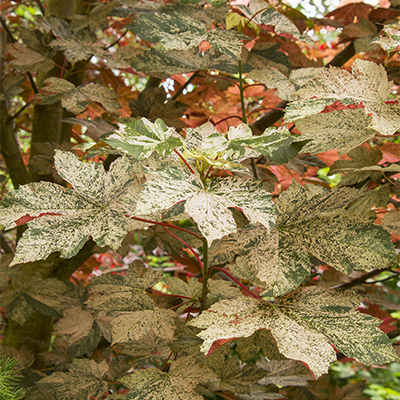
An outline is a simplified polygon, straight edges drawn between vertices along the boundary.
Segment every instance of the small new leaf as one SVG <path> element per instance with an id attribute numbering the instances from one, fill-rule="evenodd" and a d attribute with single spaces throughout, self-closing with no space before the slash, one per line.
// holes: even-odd
<path id="1" fill-rule="evenodd" d="M 205 329 L 197 335 L 205 340 L 201 348 L 204 353 L 209 353 L 212 349 L 213 342 L 217 340 L 251 336 L 256 331 L 262 329 L 269 329 L 276 341 L 280 352 L 288 358 L 301 361 L 305 364 L 316 378 L 327 372 L 330 363 L 336 360 L 336 353 L 330 344 L 346 355 L 366 364 L 380 364 L 394 361 L 398 359 L 393 349 L 390 341 L 383 332 L 379 330 L 380 321 L 368 315 L 359 313 L 354 311 L 362 299 L 353 293 L 328 290 L 317 287 L 306 287 L 298 290 L 276 300 L 273 305 L 261 300 L 248 297 L 232 300 L 222 300 L 210 308 L 188 324 Z"/>

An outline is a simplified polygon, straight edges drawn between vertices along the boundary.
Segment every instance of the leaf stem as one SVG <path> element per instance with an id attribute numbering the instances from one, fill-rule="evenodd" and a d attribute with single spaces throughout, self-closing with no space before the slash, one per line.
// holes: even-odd
<path id="1" fill-rule="evenodd" d="M 182 93 L 193 80 L 198 76 L 200 71 L 195 71 L 192 75 L 181 87 L 172 97 L 173 98 L 169 99 L 169 102 L 176 100 Z"/>
<path id="2" fill-rule="evenodd" d="M 161 368 L 160 371 L 164 371 L 163 370 L 167 364 L 169 360 L 173 354 L 175 352 L 171 352 L 167 359 Z"/>
<path id="3" fill-rule="evenodd" d="M 211 267 L 209 270 L 210 273 L 212 269 L 213 270 L 217 270 L 225 274 L 226 275 L 242 288 L 243 290 L 251 296 L 258 299 L 261 299 L 261 297 L 260 297 L 251 291 L 245 286 L 237 279 L 231 274 L 222 268 L 218 267 L 214 266 L 216 267 Z"/>
<path id="4" fill-rule="evenodd" d="M 189 249 L 195 257 L 200 265 L 201 269 L 203 269 L 203 264 L 199 257 L 193 248 L 187 243 L 183 240 L 177 236 L 175 235 L 171 232 L 164 226 L 164 228 L 166 231 L 168 233 L 173 237 L 182 243 L 189 248 Z"/>
<path id="5" fill-rule="evenodd" d="M 247 119 L 245 110 L 244 97 L 243 79 L 242 74 L 242 64 L 241 60 L 238 60 L 239 80 L 240 99 L 241 103 L 242 115 L 242 119 L 244 123 L 247 123 Z"/>
<path id="6" fill-rule="evenodd" d="M 153 296 L 161 296 L 174 297 L 179 298 L 186 299 L 190 300 L 187 302 L 189 302 L 193 299 L 190 297 L 179 295 L 169 294 L 160 292 L 158 292 L 162 294 L 154 293 L 153 291 L 148 293 Z"/>
<path id="7" fill-rule="evenodd" d="M 206 240 L 204 240 L 203 245 L 203 271 L 202 269 L 203 275 L 203 283 L 202 294 L 200 302 L 200 312 L 201 312 L 207 308 L 206 305 L 207 298 L 208 292 L 208 281 L 209 277 L 208 268 L 208 244 Z"/>
<path id="8" fill-rule="evenodd" d="M 166 227 L 171 228 L 177 229 L 185 232 L 190 234 L 203 241 L 204 241 L 204 238 L 189 230 L 175 225 L 166 223 L 149 220 L 142 218 L 125 215 L 125 216 L 130 218 L 131 219 L 147 223 L 149 223 Z"/>
<path id="9" fill-rule="evenodd" d="M 216 126 L 221 123 L 229 119 L 234 118 L 241 119 L 239 120 L 243 121 L 241 117 L 234 115 L 236 116 L 231 116 L 224 118 L 219 121 L 215 123 L 212 124 L 215 126 Z"/>
<path id="10" fill-rule="evenodd" d="M 186 159 L 175 149 L 174 150 L 174 151 L 179 157 L 187 167 L 190 171 L 192 174 L 196 174 L 195 173 L 188 163 Z"/>

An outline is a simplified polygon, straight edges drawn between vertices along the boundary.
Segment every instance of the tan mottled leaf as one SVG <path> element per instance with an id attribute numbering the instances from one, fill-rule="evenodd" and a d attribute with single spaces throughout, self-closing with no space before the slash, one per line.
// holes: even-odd
<path id="1" fill-rule="evenodd" d="M 391 24 L 385 25 L 382 31 L 384 34 L 379 37 L 374 39 L 371 43 L 376 43 L 380 45 L 387 53 L 389 57 L 396 53 L 400 51 L 400 23 L 395 23 Z"/>
<path id="2" fill-rule="evenodd" d="M 156 336 L 166 340 L 170 340 L 173 338 L 174 330 L 174 319 L 177 315 L 171 310 L 155 308 L 151 310 L 143 310 L 135 312 L 123 313 L 113 321 L 112 334 L 113 344 L 122 342 L 137 341 L 149 334 L 150 330 L 154 332 Z"/>
<path id="3" fill-rule="evenodd" d="M 70 82 L 59 78 L 52 77 L 46 79 L 44 82 L 45 86 L 40 89 L 39 93 L 35 97 L 36 104 L 52 104 L 60 100 L 63 107 L 75 114 L 78 114 L 84 111 L 90 103 L 95 102 L 100 104 L 104 109 L 110 113 L 119 116 L 120 104 L 114 100 L 118 97 L 116 93 L 109 88 L 98 84 L 90 84 L 77 87 Z"/>
<path id="4" fill-rule="evenodd" d="M 45 54 L 40 53 L 31 49 L 20 43 L 14 43 L 7 46 L 7 49 L 15 59 L 10 65 L 15 69 L 24 71 L 33 72 L 40 71 L 45 73 L 52 69 L 55 65 L 54 61 Z"/>
<path id="5" fill-rule="evenodd" d="M 133 373 L 121 379 L 122 383 L 130 389 L 126 399 L 131 400 L 203 400 L 202 396 L 195 392 L 195 387 L 201 383 L 206 382 L 215 377 L 215 374 L 203 364 L 197 362 L 191 357 L 182 357 L 172 363 L 168 373 L 155 369 L 150 368 Z"/>
<path id="6" fill-rule="evenodd" d="M 346 355 L 366 364 L 380 364 L 397 360 L 396 356 L 390 341 L 383 332 L 378 329 L 380 321 L 368 315 L 359 313 L 355 311 L 361 300 L 359 296 L 349 292 L 327 290 L 317 287 L 306 287 L 298 290 L 276 300 L 273 305 L 261 300 L 248 297 L 232 300 L 224 300 L 217 303 L 189 323 L 204 330 L 197 335 L 205 340 L 201 348 L 204 353 L 208 353 L 216 340 L 251 336 L 256 331 L 262 329 L 270 330 L 277 343 L 280 352 L 288 358 L 303 361 L 316 378 L 327 372 L 330 363 L 336 360 L 336 354 L 330 343 Z"/>
<path id="7" fill-rule="evenodd" d="M 391 193 L 390 189 L 390 185 L 384 185 L 369 191 L 362 197 L 354 203 L 348 208 L 348 211 L 353 213 L 357 215 L 364 215 L 368 213 L 373 207 L 386 207 L 390 197 Z"/>
<path id="8" fill-rule="evenodd" d="M 107 372 L 108 366 L 106 360 L 99 364 L 92 360 L 84 359 L 75 359 L 69 368 L 70 372 L 64 373 L 60 372 L 56 372 L 51 375 L 40 380 L 37 384 L 40 388 L 49 392 L 57 395 L 57 399 L 64 400 L 86 400 L 91 396 L 101 396 L 108 390 L 108 383 L 102 379 Z"/>
<path id="9" fill-rule="evenodd" d="M 101 164 L 80 162 L 72 153 L 56 151 L 55 166 L 60 176 L 71 184 L 74 189 L 70 189 L 48 182 L 41 182 L 25 185 L 7 194 L 0 205 L 0 222 L 8 229 L 16 226 L 15 221 L 30 221 L 27 229 L 19 242 L 13 264 L 22 263 L 45 258 L 54 251 L 60 251 L 62 257 L 67 258 L 74 256 L 85 243 L 90 235 L 99 246 L 107 245 L 117 250 L 127 232 L 145 226 L 145 222 L 137 224 L 125 217 L 126 212 L 133 212 L 127 198 L 136 198 L 144 178 L 142 167 L 127 157 L 120 158 L 111 164 L 110 171 L 106 172 Z"/>
<path id="10" fill-rule="evenodd" d="M 234 59 L 240 59 L 243 44 L 242 40 L 250 40 L 251 38 L 238 32 L 234 30 L 229 30 L 216 28 L 209 31 L 206 39 L 214 49 Z"/>
<path id="11" fill-rule="evenodd" d="M 400 212 L 399 212 L 395 210 L 391 211 L 385 215 L 382 221 L 382 224 L 383 228 L 384 228 L 390 232 L 400 235 Z"/>

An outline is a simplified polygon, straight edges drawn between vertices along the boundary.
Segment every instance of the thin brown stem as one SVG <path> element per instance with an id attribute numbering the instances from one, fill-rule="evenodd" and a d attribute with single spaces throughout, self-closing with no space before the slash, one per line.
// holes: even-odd
<path id="1" fill-rule="evenodd" d="M 187 87 L 199 74 L 199 71 L 195 71 L 192 75 L 181 87 L 172 97 L 169 101 L 173 101 L 177 99 Z"/>
<path id="2" fill-rule="evenodd" d="M 361 277 L 354 279 L 349 282 L 341 284 L 331 287 L 331 289 L 348 289 L 363 283 L 369 279 L 385 271 L 388 271 L 392 269 L 390 268 L 386 268 L 384 269 L 375 269 L 367 273 L 362 275 Z"/>
<path id="3" fill-rule="evenodd" d="M 242 121 L 243 122 L 242 118 L 238 116 L 231 116 L 227 117 L 215 123 L 212 124 L 215 126 L 216 126 L 221 123 L 227 120 L 232 118 L 236 118 Z"/>
<path id="4" fill-rule="evenodd" d="M 174 151 L 179 157 L 187 167 L 190 171 L 192 174 L 196 174 L 195 173 L 186 160 L 175 148 Z"/>
<path id="5" fill-rule="evenodd" d="M 231 274 L 222 268 L 218 267 L 211 267 L 209 270 L 210 273 L 213 270 L 217 270 L 225 274 L 226 275 L 242 288 L 243 290 L 251 296 L 258 299 L 262 299 L 260 297 L 251 291 L 245 286 L 237 279 Z"/>
<path id="6" fill-rule="evenodd" d="M 164 371 L 163 370 L 167 364 L 169 360 L 174 353 L 175 352 L 171 352 L 167 359 L 161 368 L 160 371 Z"/>

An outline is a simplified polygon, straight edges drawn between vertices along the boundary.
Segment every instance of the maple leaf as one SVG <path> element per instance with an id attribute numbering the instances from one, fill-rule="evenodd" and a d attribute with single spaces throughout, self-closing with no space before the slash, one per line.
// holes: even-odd
<path id="1" fill-rule="evenodd" d="M 240 59 L 242 49 L 243 45 L 242 40 L 251 40 L 251 38 L 238 32 L 234 30 L 229 30 L 216 28 L 209 31 L 207 35 L 206 39 L 214 49 L 234 59 Z"/>
<path id="2" fill-rule="evenodd" d="M 75 255 L 85 243 L 90 235 L 99 246 L 107 245 L 117 250 L 127 232 L 145 226 L 145 223 L 135 223 L 124 216 L 127 211 L 133 211 L 130 198 L 135 199 L 140 190 L 143 177 L 142 167 L 126 156 L 120 158 L 111 164 L 110 171 L 106 172 L 101 164 L 80 162 L 76 156 L 69 152 L 56 151 L 55 160 L 55 167 L 61 177 L 70 183 L 74 189 L 70 189 L 48 182 L 41 182 L 24 185 L 6 195 L 0 205 L 0 223 L 9 229 L 28 221 L 29 228 L 24 233 L 18 244 L 16 253 L 12 265 L 46 258 L 51 252 L 60 251 L 62 257 L 69 258 Z"/>
<path id="3" fill-rule="evenodd" d="M 120 381 L 131 390 L 127 395 L 127 400 L 202 400 L 203 398 L 200 394 L 196 393 L 195 388 L 198 384 L 209 381 L 215 377 L 215 374 L 203 364 L 197 362 L 191 357 L 182 357 L 172 363 L 168 373 L 155 369 L 146 369 L 141 371 L 137 371 L 130 375 L 123 377 Z"/>
<path id="4" fill-rule="evenodd" d="M 15 59 L 10 65 L 15 69 L 24 71 L 33 72 L 39 71 L 45 73 L 51 70 L 55 65 L 54 61 L 47 55 L 33 50 L 23 44 L 19 43 L 14 43 L 7 46 L 6 48 Z"/>
<path id="5" fill-rule="evenodd" d="M 29 318 L 34 310 L 37 310 L 43 314 L 53 317 L 60 318 L 63 313 L 63 296 L 66 296 L 70 288 L 66 283 L 53 278 L 43 280 L 35 275 L 28 280 L 13 280 L 13 287 L 9 290 L 3 292 L 0 296 L 0 302 L 1 306 L 6 308 L 6 317 L 13 320 L 22 326 Z"/>
<path id="6" fill-rule="evenodd" d="M 114 319 L 112 327 L 112 336 L 113 344 L 122 342 L 137 341 L 147 335 L 152 331 L 154 332 L 156 336 L 166 340 L 172 340 L 174 333 L 174 319 L 177 315 L 171 310 L 161 309 L 154 307 L 153 309 L 141 310 L 141 311 L 121 313 L 121 315 Z"/>
<path id="7" fill-rule="evenodd" d="M 388 202 L 391 195 L 390 184 L 380 186 L 375 189 L 367 191 L 365 195 L 359 199 L 348 208 L 349 212 L 359 215 L 364 215 L 371 211 L 372 207 L 376 207 L 378 208 L 382 207 L 386 208 Z"/>
<path id="8" fill-rule="evenodd" d="M 370 268 L 371 260 L 376 268 L 385 268 L 395 262 L 394 250 L 390 239 L 381 227 L 374 225 L 367 219 L 362 219 L 357 215 L 341 212 L 341 208 L 358 198 L 361 194 L 357 189 L 343 188 L 330 192 L 324 192 L 308 196 L 307 190 L 295 182 L 274 202 L 278 212 L 275 230 L 270 233 L 261 226 L 246 227 L 220 241 L 217 248 L 210 247 L 211 264 L 229 262 L 233 254 L 243 254 L 236 259 L 237 267 L 232 266 L 231 270 L 238 276 L 251 281 L 262 287 L 266 287 L 274 295 L 284 294 L 295 288 L 308 276 L 310 268 L 309 253 L 348 275 L 354 268 L 361 269 Z M 222 252 L 230 253 L 230 256 L 220 256 Z"/>
<path id="9" fill-rule="evenodd" d="M 79 357 L 88 352 L 95 350 L 101 338 L 101 333 L 99 325 L 89 312 L 78 308 L 66 309 L 64 312 L 64 317 L 57 322 L 54 333 L 58 335 L 68 335 L 68 354 L 70 358 Z"/>
<path id="10" fill-rule="evenodd" d="M 131 31 L 138 35 L 144 40 L 155 43 L 161 43 L 167 51 L 173 49 L 182 50 L 187 50 L 200 44 L 203 40 L 207 40 L 206 27 L 204 23 L 189 16 L 178 13 L 169 14 L 163 13 L 150 14 L 140 15 L 134 22 L 127 26 Z"/>
<path id="11" fill-rule="evenodd" d="M 119 129 L 102 141 L 113 147 L 133 156 L 136 160 L 141 160 L 150 156 L 155 150 L 160 156 L 165 157 L 171 153 L 174 148 L 181 146 L 182 142 L 180 135 L 175 130 L 175 128 L 167 127 L 161 119 L 158 119 L 153 123 L 145 118 L 142 118 L 131 123 L 123 124 L 119 124 Z"/>
<path id="12" fill-rule="evenodd" d="M 69 373 L 56 372 L 49 376 L 42 379 L 36 383 L 40 388 L 49 392 L 57 394 L 57 399 L 64 400 L 86 400 L 91 396 L 95 397 L 97 396 L 101 397 L 108 389 L 108 383 L 102 379 L 108 371 L 108 366 L 105 360 L 98 364 L 95 361 L 86 359 L 75 359 L 69 367 Z"/>
<path id="13" fill-rule="evenodd" d="M 391 211 L 385 215 L 382 221 L 382 224 L 383 228 L 397 235 L 400 235 L 400 213 L 394 210 L 392 211 Z"/>
<path id="14" fill-rule="evenodd" d="M 99 103 L 107 111 L 112 114 L 119 115 L 120 104 L 114 100 L 118 97 L 116 93 L 104 86 L 97 84 L 90 84 L 77 87 L 72 83 L 66 80 L 53 77 L 45 79 L 44 84 L 47 85 L 41 88 L 35 98 L 36 104 L 52 104 L 60 100 L 63 107 L 75 114 L 78 114 L 85 110 L 91 102 Z"/>
<path id="15" fill-rule="evenodd" d="M 93 308 L 98 310 L 113 311 L 134 311 L 148 309 L 153 309 L 154 304 L 151 298 L 146 294 L 145 289 L 153 286 L 161 280 L 163 276 L 162 271 L 154 272 L 151 267 L 147 268 L 140 260 L 136 260 L 129 267 L 126 276 L 118 275 L 104 274 L 93 279 L 88 286 L 92 293 L 90 298 L 87 303 Z"/>
<path id="16" fill-rule="evenodd" d="M 361 104 L 364 108 L 364 113 L 372 116 L 371 128 L 385 135 L 393 135 L 400 127 L 399 105 L 387 103 L 388 96 L 392 89 L 392 82 L 388 82 L 387 75 L 384 67 L 373 62 L 358 59 L 353 63 L 352 74 L 345 70 L 334 67 L 324 70 L 313 79 L 304 85 L 296 94 L 301 99 L 289 104 L 285 111 L 285 122 L 292 122 L 302 118 L 307 118 L 323 111 L 326 106 L 338 101 L 347 106 L 354 104 Z M 356 116 L 361 112 L 353 110 L 346 114 L 347 119 L 352 112 Z M 339 127 L 342 125 L 340 115 L 337 113 L 337 122 Z"/>
<path id="17" fill-rule="evenodd" d="M 274 209 L 269 194 L 261 189 L 261 182 L 237 177 L 215 178 L 206 189 L 197 175 L 188 175 L 182 170 L 175 167 L 153 174 L 154 178 L 146 183 L 138 203 L 137 212 L 143 215 L 160 210 L 169 208 L 178 202 L 185 201 L 185 211 L 196 223 L 209 244 L 225 235 L 236 231 L 236 223 L 228 207 L 239 207 L 251 222 L 263 224 L 268 229 L 272 229 L 274 222 Z"/>
<path id="18" fill-rule="evenodd" d="M 327 290 L 317 287 L 298 288 L 295 292 L 277 299 L 272 305 L 264 301 L 248 297 L 231 300 L 224 300 L 217 303 L 188 324 L 205 329 L 197 335 L 205 341 L 201 347 L 204 353 L 209 353 L 212 349 L 213 342 L 217 340 L 251 336 L 256 331 L 262 329 L 269 329 L 276 341 L 280 352 L 288 358 L 301 361 L 307 366 L 314 376 L 318 377 L 327 372 L 330 363 L 336 360 L 336 353 L 331 344 L 344 354 L 366 364 L 380 364 L 394 361 L 398 359 L 393 349 L 390 341 L 383 332 L 378 329 L 380 321 L 368 315 L 355 312 L 362 298 L 350 292 Z"/>

